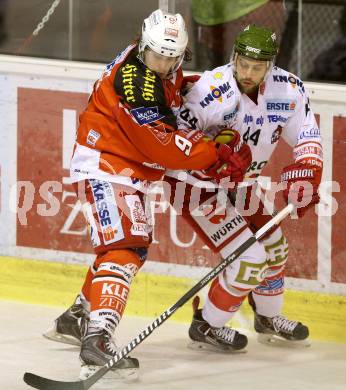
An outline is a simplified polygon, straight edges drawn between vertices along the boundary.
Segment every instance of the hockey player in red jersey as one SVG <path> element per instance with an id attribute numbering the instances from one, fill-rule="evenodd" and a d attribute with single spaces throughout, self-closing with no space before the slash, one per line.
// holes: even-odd
<path id="1" fill-rule="evenodd" d="M 108 65 L 100 80 L 95 83 L 87 108 L 81 115 L 71 166 L 71 175 L 83 207 L 90 229 L 91 240 L 97 257 L 87 274 L 81 293 L 74 304 L 55 321 L 54 328 L 44 336 L 54 340 L 75 342 L 81 340 L 81 379 L 85 378 L 107 362 L 117 352 L 112 337 L 122 317 L 126 304 L 132 280 L 145 261 L 148 247 L 151 241 L 151 230 L 145 210 L 145 191 L 151 181 L 159 180 L 164 174 L 166 169 L 192 169 L 203 170 L 213 177 L 219 179 L 239 169 L 237 161 L 234 157 L 234 148 L 203 140 L 203 132 L 195 131 L 191 134 L 177 130 L 175 113 L 181 105 L 180 91 L 182 80 L 181 64 L 184 58 L 188 37 L 183 18 L 178 14 L 166 14 L 157 9 L 143 22 L 141 38 L 138 43 L 131 44 Z M 126 376 L 134 375 L 139 365 L 137 359 L 127 357 L 116 366 L 115 373 L 126 372 Z M 84 336 L 81 331 L 80 322 L 90 309 L 89 319 Z"/>

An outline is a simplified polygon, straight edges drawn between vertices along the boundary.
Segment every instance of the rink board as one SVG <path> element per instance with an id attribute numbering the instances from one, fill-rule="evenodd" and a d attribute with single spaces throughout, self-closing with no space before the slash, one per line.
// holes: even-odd
<path id="1" fill-rule="evenodd" d="M 2 119 L 0 151 L 1 199 L 0 254 L 22 258 L 43 259 L 47 261 L 85 265 L 92 260 L 92 252 L 81 211 L 69 180 L 68 170 L 79 113 L 84 109 L 94 81 L 100 76 L 103 65 L 76 63 L 5 56 L 0 56 L 0 77 L 2 88 L 0 92 L 0 114 Z M 345 257 L 346 243 L 343 232 L 346 209 L 344 192 L 346 159 L 345 135 L 346 129 L 346 86 L 306 83 L 306 87 L 310 94 L 311 104 L 321 128 L 325 154 L 324 183 L 319 215 L 312 209 L 303 220 L 286 220 L 283 225 L 290 245 L 290 255 L 287 271 L 287 287 L 296 291 L 335 295 L 337 299 L 346 295 L 346 266 Z M 166 213 L 155 214 L 154 240 L 149 252 L 149 261 L 143 272 L 156 278 L 167 277 L 179 278 L 188 276 L 193 281 L 218 262 L 218 258 L 203 245 L 196 235 L 171 208 L 167 207 Z M 271 165 L 264 174 L 270 172 L 273 180 L 277 180 L 281 167 L 289 162 L 291 150 L 282 142 L 272 159 Z M 47 188 L 52 194 L 47 198 Z M 160 202 L 164 208 L 168 205 Z"/>

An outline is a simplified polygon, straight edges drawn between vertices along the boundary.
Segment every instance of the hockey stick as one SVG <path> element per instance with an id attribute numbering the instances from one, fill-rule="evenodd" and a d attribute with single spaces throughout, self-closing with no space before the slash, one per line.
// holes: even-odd
<path id="1" fill-rule="evenodd" d="M 274 226 L 279 224 L 293 210 L 293 206 L 289 204 L 272 218 L 272 219 L 241 245 L 230 255 L 214 268 L 184 295 L 172 306 L 164 312 L 158 317 L 145 329 L 126 346 L 119 352 L 106 364 L 85 380 L 81 380 L 73 382 L 56 381 L 36 375 L 32 373 L 25 373 L 23 379 L 29 385 L 34 388 L 44 390 L 87 390 L 92 386 L 102 377 L 115 365 L 126 356 L 152 333 L 158 327 L 170 317 L 176 310 L 182 306 L 228 266 L 237 259 L 240 255 L 257 241 Z"/>

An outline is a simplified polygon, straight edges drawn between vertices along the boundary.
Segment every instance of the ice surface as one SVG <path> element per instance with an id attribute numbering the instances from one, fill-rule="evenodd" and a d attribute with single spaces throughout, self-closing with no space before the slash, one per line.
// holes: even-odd
<path id="1" fill-rule="evenodd" d="M 267 346 L 257 343 L 255 334 L 249 334 L 249 344 L 246 352 L 229 355 L 187 349 L 188 340 L 187 333 L 188 325 L 175 323 L 170 319 L 160 327 L 132 352 L 132 356 L 137 357 L 140 361 L 140 381 L 133 384 L 115 382 L 112 386 L 96 385 L 91 389 L 144 389 L 215 390 L 304 390 L 346 390 L 346 345 L 312 342 L 312 347 L 297 349 Z M 22 380 L 25 370 L 57 380 L 77 380 L 79 371 L 78 348 L 46 340 L 40 335 L 51 325 L 51 321 L 64 310 L 56 308 L 5 302 L 0 302 L 0 390 L 21 390 L 30 388 Z M 118 338 L 125 345 L 153 320 L 130 317 L 122 320 Z"/>

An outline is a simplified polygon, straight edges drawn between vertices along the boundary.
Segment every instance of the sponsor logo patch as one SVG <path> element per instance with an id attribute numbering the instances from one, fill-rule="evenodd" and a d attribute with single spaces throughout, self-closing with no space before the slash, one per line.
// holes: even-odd
<path id="1" fill-rule="evenodd" d="M 313 128 L 311 129 L 305 130 L 300 133 L 299 138 L 300 139 L 318 138 L 321 136 L 320 129 L 318 128 Z"/>
<path id="2" fill-rule="evenodd" d="M 99 221 L 100 228 L 105 245 L 107 245 L 124 239 L 124 233 L 122 227 L 117 205 L 112 186 L 108 182 L 91 179 L 89 181 L 92 187 L 92 192 Z"/>
<path id="3" fill-rule="evenodd" d="M 216 209 L 218 205 L 217 198 L 216 198 L 210 203 L 210 207 L 204 210 L 203 209 L 203 213 L 208 220 L 213 224 L 220 224 L 226 217 L 226 210 L 222 205 L 217 209 Z"/>
<path id="4" fill-rule="evenodd" d="M 226 121 L 229 121 L 234 119 L 238 111 L 238 106 L 236 106 L 233 111 L 230 112 L 225 114 L 223 118 L 225 122 Z"/>
<path id="5" fill-rule="evenodd" d="M 268 280 L 268 279 L 263 281 L 260 285 L 256 287 L 256 291 L 257 291 L 261 292 L 266 294 L 264 295 L 272 295 L 277 294 L 283 291 L 284 286 L 284 282 L 283 278 L 278 278 L 280 279 Z"/>
<path id="6" fill-rule="evenodd" d="M 108 271 L 112 273 L 113 273 L 119 274 L 126 278 L 128 283 L 131 279 L 132 279 L 133 275 L 127 272 L 127 271 L 124 267 L 124 266 L 112 263 L 101 263 L 98 268 L 97 270 L 100 271 Z"/>
<path id="7" fill-rule="evenodd" d="M 141 236 L 148 237 L 147 226 L 147 218 L 142 204 L 140 199 L 138 195 L 125 195 L 125 199 L 130 211 L 131 220 L 132 224 L 131 229 L 131 234 L 135 236 Z"/>
<path id="8" fill-rule="evenodd" d="M 168 36 L 178 37 L 178 31 L 177 29 L 169 28 L 165 28 L 165 32 L 164 34 Z"/>
<path id="9" fill-rule="evenodd" d="M 222 80 L 223 78 L 223 73 L 221 72 L 216 72 L 213 76 L 214 79 L 217 80 Z"/>
<path id="10" fill-rule="evenodd" d="M 286 181 L 298 179 L 313 178 L 314 178 L 314 171 L 311 169 L 304 169 L 302 170 L 296 170 L 285 172 L 281 174 L 281 181 Z"/>
<path id="11" fill-rule="evenodd" d="M 102 136 L 98 132 L 92 129 L 90 130 L 89 131 L 87 137 L 87 144 L 91 145 L 91 146 L 95 147 L 96 143 L 99 139 Z"/>
<path id="12" fill-rule="evenodd" d="M 303 158 L 313 157 L 319 159 L 323 160 L 323 152 L 321 147 L 319 144 L 311 143 L 305 143 L 302 145 L 298 145 L 298 146 L 294 148 L 294 158 L 295 160 L 299 160 Z"/>
<path id="13" fill-rule="evenodd" d="M 302 92 L 305 92 L 305 89 L 303 83 L 300 79 L 295 77 L 291 74 L 289 76 L 281 75 L 273 75 L 273 81 L 276 82 L 280 82 L 291 83 L 289 84 L 294 88 L 298 87 Z"/>
<path id="14" fill-rule="evenodd" d="M 137 70 L 138 70 L 136 66 L 131 64 L 127 64 L 121 68 L 121 72 L 124 91 L 126 101 L 129 102 L 133 103 L 136 101 L 135 92 L 136 87 L 134 81 L 136 79 L 137 75 Z"/>
<path id="15" fill-rule="evenodd" d="M 217 195 L 215 195 L 203 203 L 196 209 L 191 212 L 191 214 L 194 219 L 201 228 L 208 236 L 215 247 L 218 247 L 233 236 L 247 225 L 246 221 L 230 206 L 228 199 L 226 205 L 221 202 L 218 205 L 217 199 Z"/>
<path id="16" fill-rule="evenodd" d="M 264 124 L 264 120 L 263 116 L 261 116 L 257 118 L 256 121 L 256 125 L 262 126 Z"/>
<path id="17" fill-rule="evenodd" d="M 246 49 L 244 50 L 258 54 L 260 54 L 261 50 L 257 48 L 254 48 L 250 46 L 246 46 Z"/>
<path id="18" fill-rule="evenodd" d="M 154 72 L 153 72 L 148 68 L 146 68 L 144 78 L 143 76 L 144 82 L 142 92 L 142 96 L 146 101 L 150 101 L 154 102 L 155 100 L 155 87 L 156 77 L 157 77 Z M 162 47 L 164 49 L 169 50 L 171 50 L 166 48 Z"/>
<path id="19" fill-rule="evenodd" d="M 222 95 L 229 91 L 231 88 L 229 81 L 217 87 L 213 86 L 210 86 L 210 90 L 211 92 L 201 101 L 200 102 L 201 107 L 204 108 L 208 106 L 209 104 L 215 100 L 219 101 L 221 104 L 222 100 Z M 235 92 L 231 91 L 233 92 L 230 96 Z"/>
<path id="20" fill-rule="evenodd" d="M 279 125 L 274 131 L 272 134 L 271 140 L 271 144 L 277 143 L 280 138 L 283 128 Z"/>
<path id="21" fill-rule="evenodd" d="M 165 146 L 169 144 L 170 143 L 172 139 L 174 134 L 173 132 L 167 133 L 165 128 L 163 124 L 160 124 L 154 127 L 152 126 L 148 127 L 148 128 L 150 131 L 161 144 Z"/>
<path id="22" fill-rule="evenodd" d="M 288 119 L 289 118 L 284 117 L 280 115 L 268 115 L 269 124 L 270 123 L 275 123 L 279 122 L 286 123 Z"/>
<path id="23" fill-rule="evenodd" d="M 253 122 L 253 116 L 245 114 L 243 122 L 246 124 L 250 124 L 248 123 Z"/>
<path id="24" fill-rule="evenodd" d="M 157 120 L 164 118 L 164 115 L 161 115 L 158 110 L 158 106 L 153 106 L 155 107 L 141 107 L 133 109 L 130 111 L 133 116 L 136 120 L 138 124 L 142 126 L 142 125 L 151 123 Z"/>
<path id="25" fill-rule="evenodd" d="M 296 107 L 296 100 L 282 99 L 267 99 L 266 102 L 266 107 L 268 111 L 289 112 L 294 112 Z"/>

